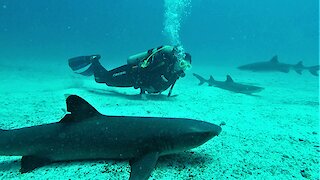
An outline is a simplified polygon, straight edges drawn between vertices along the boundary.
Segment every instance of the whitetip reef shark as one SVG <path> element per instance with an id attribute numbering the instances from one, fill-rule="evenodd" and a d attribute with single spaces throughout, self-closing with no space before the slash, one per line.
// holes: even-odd
<path id="1" fill-rule="evenodd" d="M 263 90 L 264 88 L 256 86 L 243 84 L 235 82 L 233 80 L 230 75 L 227 75 L 227 79 L 224 81 L 220 81 L 214 80 L 214 78 L 212 76 L 207 80 L 200 76 L 200 75 L 193 73 L 194 76 L 200 81 L 198 85 L 201 85 L 205 83 L 208 83 L 209 86 L 214 86 L 218 88 L 230 91 L 237 93 L 241 93 L 243 94 L 250 95 L 253 93 L 257 93 Z"/>
<path id="2" fill-rule="evenodd" d="M 108 116 L 100 114 L 97 110 L 86 101 L 78 96 L 74 95 L 70 95 L 66 100 L 67 110 L 71 114 L 66 114 L 59 122 L 55 123 L 10 130 L 0 130 L 0 156 L 22 156 L 20 173 L 26 173 L 35 169 L 55 162 L 68 161 L 106 159 L 115 160 L 128 160 L 131 168 L 130 180 L 143 180 L 148 179 L 156 165 L 159 156 L 182 152 L 194 148 L 203 144 L 215 136 L 219 135 L 222 129 L 217 125 L 202 121 L 180 118 L 141 117 L 127 116 Z"/>
<path id="3" fill-rule="evenodd" d="M 311 74 L 315 76 L 319 76 L 318 73 L 319 69 L 319 65 L 307 67 L 303 65 L 302 61 L 301 61 L 294 65 L 291 64 L 281 63 L 278 61 L 278 56 L 274 56 L 271 60 L 262 62 L 258 62 L 244 65 L 238 67 L 238 69 L 243 70 L 257 72 L 279 72 L 288 73 L 291 69 L 295 71 L 299 74 L 302 74 L 303 69 L 304 70 L 308 70 Z"/>

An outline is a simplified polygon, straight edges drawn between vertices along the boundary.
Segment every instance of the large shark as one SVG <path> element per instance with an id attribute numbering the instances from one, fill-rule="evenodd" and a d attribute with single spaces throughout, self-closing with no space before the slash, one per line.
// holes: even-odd
<path id="1" fill-rule="evenodd" d="M 223 89 L 238 93 L 240 93 L 250 95 L 253 93 L 256 93 L 262 91 L 264 88 L 256 86 L 242 84 L 234 82 L 230 75 L 227 75 L 227 77 L 226 81 L 221 81 L 213 80 L 215 79 L 211 76 L 210 75 L 210 79 L 207 80 L 202 77 L 199 75 L 194 73 L 193 75 L 200 81 L 199 85 L 201 85 L 208 82 L 209 86 L 214 86 Z"/>
<path id="2" fill-rule="evenodd" d="M 319 65 L 307 67 L 303 65 L 302 61 L 301 61 L 294 65 L 291 64 L 281 63 L 278 61 L 278 56 L 274 56 L 271 60 L 267 61 L 254 63 L 250 64 L 243 65 L 238 67 L 238 69 L 242 70 L 246 70 L 256 72 L 274 72 L 278 71 L 279 72 L 288 73 L 291 69 L 295 71 L 299 74 L 301 74 L 303 70 L 309 70 L 310 73 L 315 76 L 318 76 L 319 66 Z"/>
<path id="3" fill-rule="evenodd" d="M 108 116 L 100 114 L 96 109 L 83 99 L 75 95 L 71 95 L 66 99 L 68 113 L 59 121 L 61 122 L 11 130 L 0 130 L 0 156 L 22 156 L 20 172 L 25 173 L 54 162 L 80 160 L 108 159 L 117 160 L 124 160 L 128 159 L 131 167 L 130 180 L 141 180 L 148 179 L 152 171 L 155 167 L 159 156 L 181 152 L 201 145 L 220 133 L 221 127 L 210 123 L 191 119 L 174 118 L 119 116 Z"/>

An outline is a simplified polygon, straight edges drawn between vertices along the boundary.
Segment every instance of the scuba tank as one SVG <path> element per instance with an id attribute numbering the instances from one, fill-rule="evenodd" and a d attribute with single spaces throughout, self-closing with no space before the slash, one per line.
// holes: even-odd
<path id="1" fill-rule="evenodd" d="M 169 53 L 173 51 L 174 47 L 172 46 L 159 46 L 161 47 L 151 49 L 147 51 L 136 54 L 129 57 L 128 56 L 127 63 L 131 65 L 136 65 L 141 63 L 141 67 L 147 67 L 149 65 L 150 61 L 155 54 L 161 51 L 163 51 L 165 53 Z"/>
<path id="2" fill-rule="evenodd" d="M 145 58 L 147 57 L 148 53 L 148 51 L 144 51 L 146 52 L 142 52 L 131 56 L 129 58 L 128 56 L 127 62 L 130 66 L 131 65 L 137 64 Z"/>

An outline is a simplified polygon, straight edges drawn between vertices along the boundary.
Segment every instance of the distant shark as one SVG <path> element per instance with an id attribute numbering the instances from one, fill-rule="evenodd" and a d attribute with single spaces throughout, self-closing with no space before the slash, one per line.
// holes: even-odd
<path id="1" fill-rule="evenodd" d="M 253 93 L 257 93 L 263 90 L 264 88 L 256 86 L 242 84 L 234 82 L 230 75 L 227 75 L 227 77 L 226 81 L 217 81 L 211 76 L 210 75 L 210 79 L 207 80 L 202 77 L 199 75 L 194 73 L 193 75 L 200 81 L 199 85 L 201 85 L 208 82 L 209 86 L 213 86 L 230 91 L 234 92 L 239 93 L 250 95 Z"/>
<path id="2" fill-rule="evenodd" d="M 318 76 L 319 66 L 319 65 L 309 67 L 305 67 L 301 61 L 294 65 L 290 64 L 280 63 L 278 60 L 278 56 L 274 56 L 271 60 L 263 62 L 259 62 L 250 64 L 243 65 L 238 67 L 238 69 L 242 70 L 246 70 L 256 72 L 274 72 L 278 71 L 279 72 L 288 73 L 291 69 L 295 71 L 299 74 L 301 74 L 303 70 L 309 70 L 310 73 L 315 76 Z"/>
<path id="3" fill-rule="evenodd" d="M 22 156 L 20 173 L 25 173 L 54 162 L 64 161 L 106 159 L 121 160 L 129 160 L 131 169 L 130 180 L 147 180 L 155 167 L 159 156 L 181 152 L 199 146 L 203 144 L 221 132 L 221 127 L 213 124 L 197 120 L 177 118 L 144 117 L 122 116 L 107 116 L 101 114 L 87 102 L 81 98 L 75 95 L 71 95 L 66 100 L 67 106 L 67 110 L 71 114 L 66 114 L 58 123 L 54 123 L 11 130 L 0 130 L 0 156 Z"/>

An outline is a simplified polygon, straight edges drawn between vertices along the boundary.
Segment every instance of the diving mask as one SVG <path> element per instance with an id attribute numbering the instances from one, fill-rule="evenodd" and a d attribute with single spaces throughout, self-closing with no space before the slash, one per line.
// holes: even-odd
<path id="1" fill-rule="evenodd" d="M 179 66 L 183 71 L 191 69 L 192 66 L 191 63 L 185 60 L 181 60 L 177 63 L 179 63 Z"/>
<path id="2" fill-rule="evenodd" d="M 184 53 L 184 57 L 182 58 L 178 58 L 178 68 L 184 71 L 187 70 L 191 69 L 192 65 L 191 64 L 191 55 L 188 53 Z"/>

